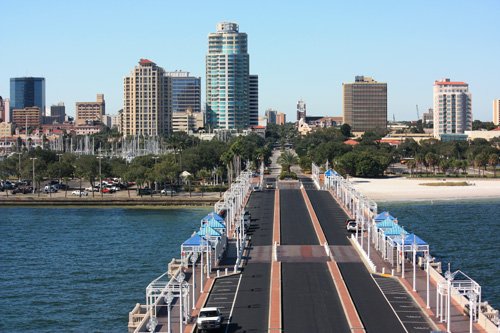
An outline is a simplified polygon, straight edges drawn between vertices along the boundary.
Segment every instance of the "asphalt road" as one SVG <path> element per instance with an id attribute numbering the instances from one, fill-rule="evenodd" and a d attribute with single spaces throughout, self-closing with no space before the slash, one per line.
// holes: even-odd
<path id="1" fill-rule="evenodd" d="M 343 260 L 338 265 L 351 296 L 367 332 L 380 333 L 390 332 L 393 333 L 405 333 L 406 331 L 363 263 L 357 262 L 350 262 Z M 329 192 L 310 190 L 308 194 L 319 220 L 326 237 L 329 245 L 346 245 L 350 244 L 346 237 L 348 233 L 345 228 L 345 221 L 348 217 L 345 213 L 332 198 Z M 355 251 L 351 246 L 349 251 Z"/>
<path id="2" fill-rule="evenodd" d="M 274 206 L 274 190 L 263 190 L 265 191 L 252 193 L 247 208 L 250 212 L 251 216 L 251 223 L 248 232 L 248 234 L 251 239 L 248 264 L 243 268 L 240 285 L 229 326 L 224 332 L 268 332 L 269 302 L 270 268 L 270 257 L 268 262 L 252 262 L 252 253 L 256 247 L 269 246 L 272 244 L 272 233 Z"/>
<path id="3" fill-rule="evenodd" d="M 326 263 L 310 263 L 288 262 L 282 264 L 282 285 L 283 327 L 285 332 L 350 332 L 339 297 L 328 269 Z M 300 190 L 281 190 L 280 195 L 281 217 L 281 245 L 315 245 L 319 244 L 318 240 L 313 228 L 312 223 Z"/>
<path id="4" fill-rule="evenodd" d="M 326 264 L 322 263 L 282 263 L 282 286 L 283 322 L 284 332 L 290 333 L 317 332 L 350 332 L 349 326 L 345 317 L 342 306 Z"/>
<path id="5" fill-rule="evenodd" d="M 280 193 L 281 229 L 281 245 L 319 245 L 319 243 L 312 224 L 310 218 L 309 214 L 300 190 L 281 190 Z"/>

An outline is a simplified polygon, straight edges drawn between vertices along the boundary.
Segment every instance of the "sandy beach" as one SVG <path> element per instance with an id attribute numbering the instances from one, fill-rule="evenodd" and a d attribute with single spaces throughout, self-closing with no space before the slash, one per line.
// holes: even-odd
<path id="1" fill-rule="evenodd" d="M 349 178 L 356 188 L 369 198 L 375 201 L 415 201 L 438 200 L 456 200 L 479 199 L 500 199 L 500 179 L 495 180 L 481 179 L 449 179 L 445 180 L 441 179 L 415 179 L 400 177 L 394 178 L 375 179 L 357 178 Z M 472 185 L 466 186 L 426 186 L 420 184 L 427 183 L 463 182 L 466 181 Z"/>

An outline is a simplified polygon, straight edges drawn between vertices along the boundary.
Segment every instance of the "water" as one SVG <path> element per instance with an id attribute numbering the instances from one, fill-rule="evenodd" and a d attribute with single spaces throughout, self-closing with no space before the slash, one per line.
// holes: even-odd
<path id="1" fill-rule="evenodd" d="M 500 222 L 497 215 L 500 210 L 500 200 L 465 202 L 442 202 L 396 203 L 379 203 L 379 212 L 387 210 L 394 216 L 398 218 L 399 222 L 408 231 L 413 232 L 430 244 L 431 255 L 444 263 L 443 270 L 447 269 L 447 263 L 451 263 L 451 270 L 454 271 L 459 269 L 480 284 L 482 288 L 482 297 L 496 308 L 500 310 Z"/>
<path id="2" fill-rule="evenodd" d="M 137 302 L 145 304 L 145 289 L 148 283 L 166 270 L 168 261 L 180 255 L 180 244 L 190 236 L 209 209 L 157 209 L 153 210 L 114 208 L 2 208 L 0 216 L 0 332 L 127 332 L 128 314 Z"/>

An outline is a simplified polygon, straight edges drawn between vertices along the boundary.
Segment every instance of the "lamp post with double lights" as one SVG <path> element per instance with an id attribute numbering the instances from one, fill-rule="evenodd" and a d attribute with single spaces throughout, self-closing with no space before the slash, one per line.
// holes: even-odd
<path id="1" fill-rule="evenodd" d="M 432 259 L 432 258 L 428 252 L 427 252 L 425 256 L 426 264 L 426 271 L 427 275 L 426 284 L 426 305 L 427 309 L 430 309 L 430 289 L 429 291 L 430 285 L 430 262 Z"/>
<path id="2" fill-rule="evenodd" d="M 405 269 L 404 265 L 405 261 L 405 232 L 403 227 L 402 226 L 401 237 L 401 242 L 402 246 L 401 253 L 401 257 L 402 273 L 402 277 L 404 280 L 405 276 Z"/>

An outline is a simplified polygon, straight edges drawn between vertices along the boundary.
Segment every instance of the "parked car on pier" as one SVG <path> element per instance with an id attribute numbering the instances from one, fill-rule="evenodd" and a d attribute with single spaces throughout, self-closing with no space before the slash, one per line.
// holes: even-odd
<path id="1" fill-rule="evenodd" d="M 74 190 L 73 192 L 72 190 L 72 195 L 81 196 L 88 196 L 88 192 L 84 190 Z"/>

